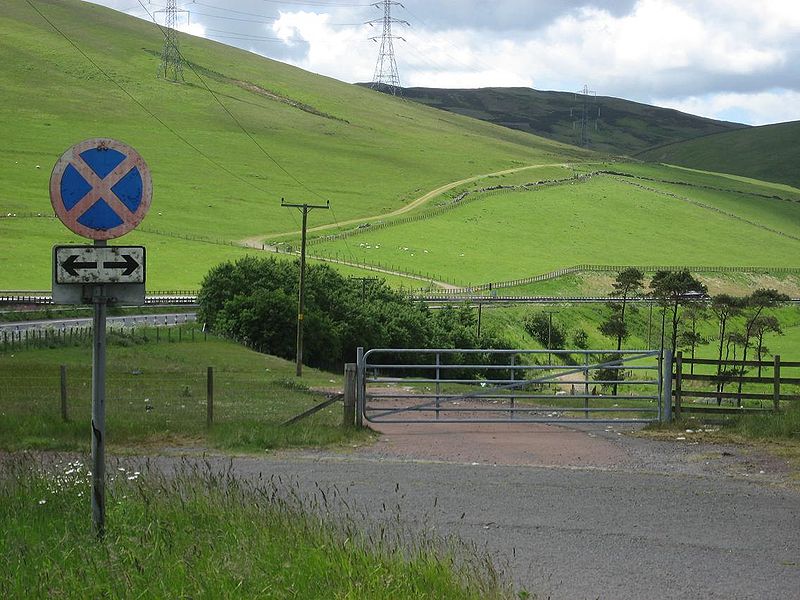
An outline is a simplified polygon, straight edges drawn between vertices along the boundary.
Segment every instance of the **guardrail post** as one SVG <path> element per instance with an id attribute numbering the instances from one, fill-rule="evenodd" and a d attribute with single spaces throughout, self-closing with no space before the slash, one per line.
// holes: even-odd
<path id="1" fill-rule="evenodd" d="M 206 426 L 210 428 L 213 423 L 213 412 L 214 390 L 214 386 L 213 367 L 209 366 L 207 369 L 207 420 Z"/>
<path id="2" fill-rule="evenodd" d="M 68 422 L 67 397 L 67 369 L 66 365 L 60 365 L 60 388 L 61 410 L 62 421 Z"/>
<path id="3" fill-rule="evenodd" d="M 662 392 L 661 396 L 662 406 L 662 422 L 670 423 L 672 420 L 672 368 L 673 356 L 671 350 L 663 349 L 662 372 Z"/>
<path id="4" fill-rule="evenodd" d="M 773 389 L 773 397 L 774 411 L 777 412 L 780 410 L 780 388 L 781 384 L 780 375 L 780 355 L 775 355 L 774 358 Z"/>
<path id="5" fill-rule="evenodd" d="M 682 351 L 678 351 L 676 356 L 675 365 L 675 415 L 678 419 L 681 417 L 681 401 L 682 379 Z"/>
<path id="6" fill-rule="evenodd" d="M 357 365 L 353 363 L 346 363 L 344 370 L 344 380 L 343 427 L 354 427 L 356 424 L 357 371 Z"/>

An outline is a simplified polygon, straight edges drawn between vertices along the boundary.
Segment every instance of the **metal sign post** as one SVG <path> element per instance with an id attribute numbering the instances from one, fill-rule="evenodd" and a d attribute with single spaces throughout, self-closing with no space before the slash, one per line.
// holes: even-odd
<path id="1" fill-rule="evenodd" d="M 95 241 L 93 246 L 54 246 L 53 251 L 53 298 L 58 304 L 93 304 L 92 396 L 91 442 L 92 462 L 92 489 L 91 502 L 93 526 L 98 537 L 103 537 L 105 530 L 105 446 L 106 318 L 108 305 L 144 305 L 145 251 L 143 247 L 107 247 L 107 240 L 119 237 L 137 227 L 149 209 L 152 196 L 152 181 L 146 163 L 135 150 L 116 140 L 98 138 L 84 141 L 68 149 L 56 163 L 50 181 L 50 197 L 55 214 L 71 231 Z"/>
<path id="2" fill-rule="evenodd" d="M 92 514 L 94 527 L 98 536 L 103 537 L 105 530 L 105 491 L 104 486 L 105 476 L 105 395 L 106 337 L 106 324 L 107 302 L 105 290 L 106 285 L 92 285 L 92 300 L 94 308 L 93 323 L 92 382 L 92 438 L 91 443 L 92 463 Z M 106 242 L 97 240 L 94 244 L 99 247 L 105 246 Z"/>

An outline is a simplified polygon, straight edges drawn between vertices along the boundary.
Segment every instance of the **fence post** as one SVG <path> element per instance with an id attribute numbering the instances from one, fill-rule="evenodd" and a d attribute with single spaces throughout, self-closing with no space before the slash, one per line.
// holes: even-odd
<path id="1" fill-rule="evenodd" d="M 61 413 L 62 421 L 68 422 L 67 393 L 67 369 L 66 365 L 60 365 L 60 389 Z"/>
<path id="2" fill-rule="evenodd" d="M 355 408 L 356 402 L 356 372 L 357 368 L 355 363 L 346 363 L 344 371 L 344 391 L 343 426 L 347 428 L 356 426 L 356 412 Z"/>
<path id="3" fill-rule="evenodd" d="M 669 423 L 672 421 L 672 351 L 668 349 L 663 350 L 662 375 L 662 421 Z"/>
<path id="4" fill-rule="evenodd" d="M 773 395 L 774 411 L 777 412 L 780 410 L 780 355 L 775 355 L 774 358 L 773 389 Z"/>
<path id="5" fill-rule="evenodd" d="M 207 421 L 206 425 L 210 428 L 213 423 L 213 410 L 214 386 L 213 367 L 209 366 L 207 369 Z"/>
<path id="6" fill-rule="evenodd" d="M 682 351 L 678 351 L 676 356 L 675 365 L 675 414 L 676 418 L 681 418 L 681 401 L 682 379 Z"/>

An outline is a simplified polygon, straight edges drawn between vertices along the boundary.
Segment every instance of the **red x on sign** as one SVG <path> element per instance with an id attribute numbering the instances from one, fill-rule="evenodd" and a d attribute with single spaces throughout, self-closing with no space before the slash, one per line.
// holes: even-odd
<path id="1" fill-rule="evenodd" d="M 51 202 L 57 216 L 72 231 L 82 236 L 96 240 L 105 240 L 120 237 L 134 228 L 140 223 L 149 209 L 152 196 L 152 183 L 148 167 L 140 155 L 130 147 L 116 140 L 97 138 L 84 141 L 67 150 L 56 163 L 50 181 Z"/>

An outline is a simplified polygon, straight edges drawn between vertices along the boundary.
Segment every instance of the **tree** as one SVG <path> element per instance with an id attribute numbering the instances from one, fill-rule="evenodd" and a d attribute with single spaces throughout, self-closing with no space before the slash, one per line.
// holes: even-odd
<path id="1" fill-rule="evenodd" d="M 763 355 L 768 354 L 769 350 L 763 343 L 764 336 L 768 333 L 774 333 L 778 335 L 783 335 L 778 318 L 773 315 L 761 315 L 754 320 L 753 334 L 757 341 L 756 349 L 757 353 L 757 360 L 761 363 Z M 761 364 L 758 365 L 758 376 L 760 379 L 762 369 Z"/>
<path id="2" fill-rule="evenodd" d="M 345 278 L 326 265 L 310 265 L 306 271 L 305 344 L 304 361 L 310 366 L 337 370 L 346 362 L 354 362 L 357 347 L 376 348 L 474 348 L 478 346 L 473 312 L 467 307 L 444 309 L 435 313 L 381 281 L 366 287 Z M 299 271 L 299 263 L 266 258 L 246 257 L 214 267 L 204 278 L 198 298 L 198 316 L 211 330 L 240 342 L 254 349 L 290 359 L 295 356 L 295 334 Z M 510 347 L 501 335 L 486 335 L 482 343 L 502 347 Z"/>
<path id="3" fill-rule="evenodd" d="M 742 356 L 742 363 L 740 371 L 737 392 L 740 395 L 742 391 L 743 381 L 743 377 L 746 372 L 745 365 L 750 342 L 752 336 L 757 322 L 765 309 L 774 307 L 791 299 L 786 295 L 780 293 L 773 289 L 758 289 L 745 299 L 745 310 L 749 312 L 746 323 Z M 741 405 L 741 398 L 738 398 L 738 404 Z"/>
<path id="4" fill-rule="evenodd" d="M 623 339 L 627 337 L 628 333 L 625 321 L 625 315 L 628 298 L 642 289 L 644 276 L 642 272 L 633 267 L 629 267 L 618 273 L 617 277 L 612 285 L 614 289 L 610 295 L 621 298 L 621 302 L 617 304 L 619 316 L 619 324 L 616 328 L 617 346 L 617 350 L 620 350 Z"/>
<path id="5" fill-rule="evenodd" d="M 689 301 L 701 299 L 706 297 L 707 290 L 706 286 L 692 276 L 687 269 L 679 272 L 661 271 L 656 272 L 650 284 L 653 297 L 657 298 L 664 308 L 671 310 L 672 331 L 670 348 L 674 351 L 677 345 L 679 314 L 679 309 L 681 305 Z"/>
<path id="6" fill-rule="evenodd" d="M 718 322 L 718 349 L 717 382 L 716 391 L 721 392 L 724 386 L 724 384 L 721 378 L 723 369 L 722 368 L 723 353 L 727 339 L 727 329 L 731 320 L 740 314 L 744 307 L 744 299 L 726 294 L 720 294 L 712 298 L 711 306 L 711 310 L 717 318 Z M 719 396 L 718 404 L 722 403 Z"/>
<path id="7" fill-rule="evenodd" d="M 691 329 L 685 326 L 683 332 L 679 335 L 678 344 L 678 348 L 689 348 L 691 352 L 691 359 L 695 359 L 695 350 L 697 346 L 708 343 L 707 339 L 697 331 L 697 321 L 703 319 L 706 314 L 706 309 L 704 305 L 697 303 L 685 306 L 685 314 L 691 322 Z M 692 361 L 690 372 L 694 375 L 694 364 Z"/>
<path id="8" fill-rule="evenodd" d="M 584 329 L 579 329 L 574 333 L 573 338 L 573 343 L 576 348 L 586 350 L 589 346 L 589 339 L 588 334 Z"/>
<path id="9" fill-rule="evenodd" d="M 564 349 L 566 341 L 566 332 L 562 325 L 552 319 L 552 315 L 542 312 L 527 314 L 523 321 L 523 325 L 526 331 L 543 346 L 549 349 Z"/>

